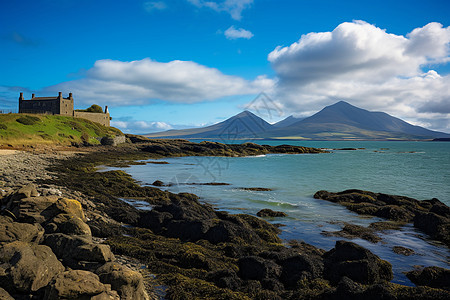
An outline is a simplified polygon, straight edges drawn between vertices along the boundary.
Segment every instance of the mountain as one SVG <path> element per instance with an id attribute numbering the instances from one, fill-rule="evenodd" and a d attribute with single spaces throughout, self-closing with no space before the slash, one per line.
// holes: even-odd
<path id="1" fill-rule="evenodd" d="M 288 117 L 274 124 L 273 123 L 273 127 L 277 128 L 281 128 L 286 127 L 300 121 L 304 119 L 305 118 L 297 118 L 291 115 L 291 116 Z"/>
<path id="2" fill-rule="evenodd" d="M 255 139 L 259 138 L 288 139 L 331 140 L 429 140 L 437 138 L 450 138 L 450 134 L 429 130 L 419 126 L 412 125 L 400 119 L 383 112 L 373 112 L 356 107 L 344 101 L 340 101 L 324 108 L 317 113 L 307 118 L 299 119 L 291 116 L 275 124 L 271 125 L 249 111 L 245 111 L 222 122 L 207 127 L 181 130 L 171 130 L 163 132 L 148 134 L 147 137 L 182 138 L 202 138 L 227 140 L 240 139 Z"/>
<path id="3" fill-rule="evenodd" d="M 204 138 L 229 140 L 244 138 L 260 138 L 260 135 L 271 130 L 272 129 L 272 125 L 268 123 L 263 119 L 248 111 L 244 111 L 236 115 L 219 123 L 207 127 L 179 130 L 171 130 L 163 132 L 153 133 L 145 135 L 147 137 L 158 137 L 195 138 Z"/>
<path id="4" fill-rule="evenodd" d="M 313 116 L 309 117 L 285 127 L 274 130 L 267 134 L 273 137 L 291 137 L 289 136 L 318 139 L 430 139 L 435 138 L 450 137 L 450 135 L 445 133 L 429 130 L 419 126 L 412 125 L 400 119 L 383 112 L 371 112 L 354 106 L 344 101 L 341 101 L 324 108 Z"/>

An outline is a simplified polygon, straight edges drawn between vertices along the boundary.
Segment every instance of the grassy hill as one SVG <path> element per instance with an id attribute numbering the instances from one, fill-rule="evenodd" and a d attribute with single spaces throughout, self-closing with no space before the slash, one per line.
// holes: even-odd
<path id="1" fill-rule="evenodd" d="M 69 145 L 73 142 L 79 143 L 85 141 L 94 144 L 99 144 L 99 141 L 95 138 L 110 135 L 124 135 L 121 131 L 113 127 L 106 127 L 100 124 L 88 120 L 56 115 L 8 114 L 0 114 L 0 145 L 23 145 L 50 144 Z"/>

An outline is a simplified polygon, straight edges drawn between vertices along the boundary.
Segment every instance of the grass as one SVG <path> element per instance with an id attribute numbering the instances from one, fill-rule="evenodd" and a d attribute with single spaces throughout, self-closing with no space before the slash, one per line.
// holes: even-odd
<path id="1" fill-rule="evenodd" d="M 100 124 L 87 120 L 64 116 L 52 115 L 38 115 L 16 114 L 0 114 L 0 145 L 5 144 L 16 146 L 21 145 L 52 144 L 69 145 L 73 142 L 79 143 L 85 140 L 92 144 L 97 144 L 100 142 L 95 138 L 110 135 L 123 135 L 121 131 L 113 127 L 106 127 Z"/>

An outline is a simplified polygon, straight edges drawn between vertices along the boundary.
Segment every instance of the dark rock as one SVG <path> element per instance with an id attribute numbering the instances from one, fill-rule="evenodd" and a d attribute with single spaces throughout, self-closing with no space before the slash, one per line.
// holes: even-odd
<path id="1" fill-rule="evenodd" d="M 97 269 L 95 273 L 99 276 L 101 282 L 106 284 L 110 284 L 112 289 L 118 292 L 120 299 L 135 300 L 133 299 L 140 300 L 149 299 L 144 287 L 143 278 L 141 274 L 117 263 L 109 262 Z"/>
<path id="2" fill-rule="evenodd" d="M 443 241 L 446 245 L 450 247 L 450 219 L 444 217 L 432 212 L 427 213 L 417 213 L 414 219 L 414 226 L 422 230 L 429 235 L 434 238 Z"/>
<path id="3" fill-rule="evenodd" d="M 207 274 L 207 279 L 215 283 L 218 287 L 231 289 L 232 290 L 238 290 L 242 284 L 242 280 L 239 278 L 235 272 L 227 269 L 223 270 L 220 270 L 211 272 Z"/>
<path id="4" fill-rule="evenodd" d="M 108 287 L 101 283 L 98 276 L 91 272 L 79 270 L 69 270 L 58 275 L 47 289 L 45 295 L 45 300 L 72 299 L 120 299 L 117 293 L 108 289 Z"/>
<path id="5" fill-rule="evenodd" d="M 257 216 L 262 217 L 286 217 L 287 215 L 286 213 L 279 211 L 274 211 L 270 209 L 261 209 L 257 214 Z"/>
<path id="6" fill-rule="evenodd" d="M 338 299 L 360 299 L 361 295 L 361 294 L 364 290 L 363 286 L 360 284 L 355 282 L 349 278 L 345 276 L 343 277 L 342 277 L 337 286 L 336 291 L 333 295 L 338 297 Z"/>
<path id="7" fill-rule="evenodd" d="M 400 254 L 405 256 L 409 256 L 415 254 L 414 250 L 407 248 L 399 246 L 394 246 L 393 248 L 393 252 L 397 254 Z"/>
<path id="8" fill-rule="evenodd" d="M 164 183 L 162 181 L 158 180 L 155 181 L 151 184 L 154 186 L 164 186 Z"/>
<path id="9" fill-rule="evenodd" d="M 255 191 L 270 191 L 274 190 L 269 188 L 255 187 L 252 187 L 248 188 L 241 188 L 242 190 Z"/>
<path id="10" fill-rule="evenodd" d="M 41 225 L 37 224 L 21 223 L 17 222 L 13 222 L 11 218 L 4 216 L 0 216 L 0 244 L 13 242 L 15 241 L 30 242 L 39 243 L 44 235 L 44 230 Z"/>
<path id="11" fill-rule="evenodd" d="M 406 276 L 415 284 L 419 286 L 427 286 L 437 288 L 442 288 L 446 289 L 450 291 L 450 269 L 446 269 L 438 267 L 427 267 L 422 270 L 416 270 L 406 273 Z"/>
<path id="12" fill-rule="evenodd" d="M 323 232 L 322 234 L 329 236 L 337 236 L 351 239 L 355 238 L 359 238 L 367 240 L 373 243 L 377 243 L 377 242 L 381 241 L 381 238 L 375 234 L 373 229 L 353 224 L 347 223 L 346 222 L 344 227 L 341 231 L 331 232 Z"/>
<path id="13" fill-rule="evenodd" d="M 60 272 L 64 271 L 64 267 L 49 247 L 42 245 L 32 245 L 20 241 L 16 241 L 5 245 L 0 249 L 0 261 L 1 265 L 0 270 L 0 284 L 10 292 L 28 293 L 36 291 L 45 286 Z"/>
<path id="14" fill-rule="evenodd" d="M 393 278 L 392 269 L 390 263 L 381 259 L 368 250 L 354 243 L 343 241 L 337 241 L 335 247 L 323 255 L 325 266 L 324 276 L 336 284 L 344 276 L 348 277 L 354 281 L 365 284 L 371 284 L 384 281 L 389 281 Z"/>
<path id="15" fill-rule="evenodd" d="M 397 221 L 411 222 L 412 221 L 414 217 L 414 213 L 408 210 L 398 206 L 394 205 L 388 205 L 379 209 L 375 214 L 376 216 L 385 218 L 390 220 Z"/>
<path id="16" fill-rule="evenodd" d="M 281 267 L 272 261 L 264 259 L 260 257 L 254 256 L 242 257 L 244 258 L 239 259 L 238 263 L 239 267 L 239 276 L 244 280 L 256 280 L 260 281 L 267 278 L 278 278 L 281 274 Z"/>
<path id="17" fill-rule="evenodd" d="M 284 259 L 279 262 L 282 267 L 282 271 L 281 280 L 285 285 L 287 287 L 294 288 L 299 280 L 303 278 L 307 278 L 312 279 L 322 277 L 324 268 L 323 262 L 321 258 L 317 256 L 313 255 L 307 255 L 299 253 L 294 256 Z"/>

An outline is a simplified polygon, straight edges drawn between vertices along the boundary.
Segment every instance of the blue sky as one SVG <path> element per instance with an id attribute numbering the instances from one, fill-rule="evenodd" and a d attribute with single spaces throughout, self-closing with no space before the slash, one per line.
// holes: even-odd
<path id="1" fill-rule="evenodd" d="M 271 116 L 269 121 L 274 122 L 289 115 L 306 116 L 342 99 L 363 108 L 388 112 L 407 121 L 433 129 L 450 132 L 450 56 L 449 52 L 450 30 L 450 3 L 446 1 L 345 1 L 237 0 L 215 1 L 191 0 L 129 1 L 77 0 L 0 1 L 0 109 L 16 108 L 18 95 L 22 90 L 28 98 L 33 91 L 41 96 L 73 92 L 77 107 L 82 108 L 94 103 L 109 106 L 114 125 L 127 132 L 143 133 L 165 129 L 198 126 L 218 122 L 242 111 L 261 92 L 265 92 L 279 109 L 280 114 Z"/>

